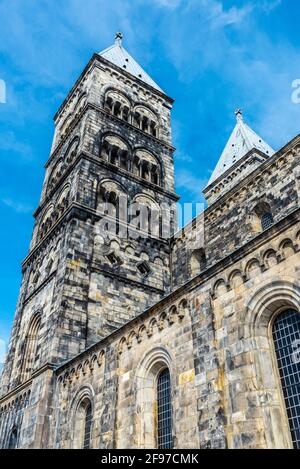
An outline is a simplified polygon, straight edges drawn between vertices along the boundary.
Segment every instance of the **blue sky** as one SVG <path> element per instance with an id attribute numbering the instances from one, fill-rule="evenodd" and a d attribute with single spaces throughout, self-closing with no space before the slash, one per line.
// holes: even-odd
<path id="1" fill-rule="evenodd" d="M 0 338 L 8 339 L 20 282 L 20 263 L 27 253 L 33 225 L 32 213 L 38 204 L 44 173 L 43 166 L 49 155 L 53 131 L 53 115 L 93 53 L 100 51 L 113 43 L 115 31 L 120 30 L 124 33 L 123 45 L 169 95 L 176 99 L 173 114 L 173 138 L 177 151 L 175 156 L 177 192 L 182 195 L 184 201 L 203 201 L 201 193 L 235 123 L 234 111 L 238 106 L 243 109 L 246 121 L 274 148 L 278 149 L 300 132 L 300 104 L 292 103 L 292 82 L 300 77 L 300 37 L 296 28 L 300 15 L 300 3 L 293 0 L 224 1 L 216 0 L 0 0 L 0 79 L 5 80 L 7 88 L 7 103 L 0 105 L 0 214 L 2 222 L 0 237 L 1 264 L 0 269 Z"/>

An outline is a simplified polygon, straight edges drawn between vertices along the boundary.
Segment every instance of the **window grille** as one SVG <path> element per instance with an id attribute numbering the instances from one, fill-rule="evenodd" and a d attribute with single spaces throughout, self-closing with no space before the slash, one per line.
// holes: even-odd
<path id="1" fill-rule="evenodd" d="M 90 401 L 87 405 L 85 412 L 85 421 L 84 440 L 83 449 L 90 449 L 91 430 L 92 422 L 92 407 Z"/>
<path id="2" fill-rule="evenodd" d="M 300 313 L 290 310 L 279 315 L 274 324 L 273 329 L 273 336 L 279 371 L 281 379 L 282 388 L 286 406 L 293 444 L 296 449 L 300 449 Z"/>
<path id="3" fill-rule="evenodd" d="M 171 397 L 170 374 L 168 369 L 166 368 L 159 374 L 157 382 L 157 445 L 158 449 L 173 449 L 172 428 L 172 420 Z"/>
<path id="4" fill-rule="evenodd" d="M 274 222 L 272 214 L 268 212 L 268 213 L 263 214 L 261 218 L 261 223 L 263 232 L 265 230 L 266 230 L 272 226 Z"/>

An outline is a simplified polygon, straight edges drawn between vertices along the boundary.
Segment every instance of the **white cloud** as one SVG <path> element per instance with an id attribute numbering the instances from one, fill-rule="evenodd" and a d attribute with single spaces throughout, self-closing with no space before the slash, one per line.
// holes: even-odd
<path id="1" fill-rule="evenodd" d="M 258 6 L 262 9 L 267 13 L 269 13 L 276 8 L 282 4 L 282 0 L 261 0 L 258 5 Z"/>
<path id="2" fill-rule="evenodd" d="M 4 198 L 3 200 L 2 198 L 2 203 L 16 212 L 22 214 L 26 214 L 32 212 L 33 208 L 30 205 L 22 203 L 15 201 L 10 198 Z"/>
<path id="3" fill-rule="evenodd" d="M 172 9 L 176 8 L 180 5 L 181 1 L 182 0 L 154 0 L 156 4 L 158 4 L 160 6 Z"/>
<path id="4" fill-rule="evenodd" d="M 190 197 L 192 202 L 194 201 L 199 202 L 203 201 L 202 191 L 205 185 L 206 181 L 195 174 L 185 169 L 180 169 L 175 172 L 176 187 L 186 192 Z"/>
<path id="5" fill-rule="evenodd" d="M 224 9 L 223 3 L 219 2 L 203 0 L 206 5 L 208 9 L 208 19 L 210 22 L 212 28 L 222 28 L 226 26 L 237 24 L 242 22 L 246 16 L 247 16 L 253 11 L 254 5 L 248 4 L 240 8 L 234 6 L 227 10 Z"/>
<path id="6" fill-rule="evenodd" d="M 30 159 L 32 155 L 32 150 L 30 146 L 25 143 L 20 142 L 12 131 L 8 131 L 0 134 L 0 149 L 4 151 L 11 151 L 15 152 L 19 154 L 25 159 Z"/>
<path id="7" fill-rule="evenodd" d="M 193 160 L 193 158 L 189 155 L 180 151 L 181 150 L 177 150 L 174 156 L 175 160 L 183 162 L 192 162 Z"/>

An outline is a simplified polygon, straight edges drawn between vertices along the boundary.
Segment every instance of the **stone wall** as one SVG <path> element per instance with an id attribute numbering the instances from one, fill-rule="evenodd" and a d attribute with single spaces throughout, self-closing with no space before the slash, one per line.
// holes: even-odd
<path id="1" fill-rule="evenodd" d="M 255 210 L 260 204 L 267 206 L 273 216 L 274 222 L 280 226 L 280 222 L 291 212 L 297 208 L 299 203 L 299 173 L 300 137 L 296 137 L 280 151 L 263 163 L 219 200 L 211 205 L 208 209 L 184 229 L 182 236 L 178 236 L 172 240 L 173 251 L 172 255 L 173 275 L 173 282 L 174 288 L 184 283 L 192 276 L 191 265 L 191 258 L 196 249 L 204 248 L 206 263 L 202 270 L 219 262 L 260 234 L 261 228 L 259 221 L 256 216 Z"/>

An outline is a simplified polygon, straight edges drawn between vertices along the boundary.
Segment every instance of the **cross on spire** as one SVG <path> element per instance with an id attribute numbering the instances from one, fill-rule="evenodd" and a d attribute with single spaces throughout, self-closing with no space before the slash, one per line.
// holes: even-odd
<path id="1" fill-rule="evenodd" d="M 243 121 L 243 114 L 241 109 L 239 107 L 235 112 L 236 117 L 238 122 L 241 121 Z"/>
<path id="2" fill-rule="evenodd" d="M 115 43 L 121 46 L 122 42 L 123 36 L 122 32 L 116 32 L 115 37 Z"/>

